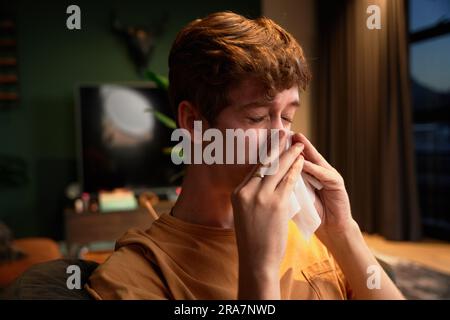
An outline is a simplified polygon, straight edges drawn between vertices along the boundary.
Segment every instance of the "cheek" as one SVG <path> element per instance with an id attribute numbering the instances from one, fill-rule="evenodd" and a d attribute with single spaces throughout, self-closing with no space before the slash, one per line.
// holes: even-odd
<path id="1" fill-rule="evenodd" d="M 237 164 L 237 157 L 238 153 L 243 153 L 244 160 L 246 164 L 251 163 L 250 168 L 256 162 L 258 162 L 259 158 L 258 154 L 260 146 L 267 140 L 267 135 L 270 134 L 270 129 L 256 125 L 251 125 L 246 121 L 244 117 L 240 117 L 237 112 L 233 112 L 233 110 L 224 109 L 216 119 L 214 127 L 218 129 L 222 132 L 223 142 L 223 151 L 224 159 L 226 159 L 228 153 L 233 154 L 233 163 Z M 255 135 L 250 135 L 250 138 L 245 138 L 245 144 L 243 148 L 239 148 L 236 139 L 228 145 L 226 140 L 227 138 L 226 129 L 241 129 L 245 131 L 249 129 L 255 129 Z M 250 169 L 244 165 L 240 164 L 236 168 L 232 169 L 240 172 L 245 172 Z M 233 146 L 233 150 L 227 150 L 227 146 Z"/>
<path id="2" fill-rule="evenodd" d="M 221 130 L 223 131 L 226 129 L 235 129 L 239 128 L 246 129 L 244 126 L 245 124 L 236 116 L 232 117 L 221 117 L 217 119 L 216 123 L 216 127 Z"/>

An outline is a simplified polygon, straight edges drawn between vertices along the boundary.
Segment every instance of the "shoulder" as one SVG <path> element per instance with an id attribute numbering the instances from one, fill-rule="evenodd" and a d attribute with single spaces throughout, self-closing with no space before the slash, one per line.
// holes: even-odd
<path id="1" fill-rule="evenodd" d="M 166 289 L 163 277 L 161 277 L 158 266 L 155 262 L 155 244 L 151 236 L 147 231 L 143 231 L 132 229 L 126 232 L 117 242 L 115 250 L 111 256 L 92 273 L 86 286 L 86 290 L 96 299 L 167 299 L 169 294 Z"/>

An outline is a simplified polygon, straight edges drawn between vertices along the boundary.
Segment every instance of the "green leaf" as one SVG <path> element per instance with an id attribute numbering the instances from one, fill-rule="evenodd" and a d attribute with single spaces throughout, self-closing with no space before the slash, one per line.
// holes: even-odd
<path id="1" fill-rule="evenodd" d="M 156 118 L 167 127 L 171 129 L 176 129 L 177 127 L 176 122 L 172 119 L 164 114 L 156 110 L 152 109 L 148 110 L 153 113 Z"/>
<path id="2" fill-rule="evenodd" d="M 158 88 L 166 90 L 168 90 L 169 84 L 169 82 L 167 78 L 161 75 L 159 75 L 150 70 L 149 70 L 145 72 L 146 78 L 152 81 L 156 84 Z"/>
<path id="3" fill-rule="evenodd" d="M 164 147 L 162 150 L 163 154 L 168 155 L 172 155 L 172 154 L 181 161 L 183 160 L 183 149 L 182 147 L 177 145 L 178 146 L 170 147 Z"/>

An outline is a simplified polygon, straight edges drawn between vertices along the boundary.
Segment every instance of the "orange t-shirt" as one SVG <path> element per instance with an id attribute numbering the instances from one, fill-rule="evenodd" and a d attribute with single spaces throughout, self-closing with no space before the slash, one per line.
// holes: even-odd
<path id="1" fill-rule="evenodd" d="M 238 257 L 234 230 L 210 227 L 188 223 L 164 213 L 147 231 L 129 230 L 116 244 L 115 252 L 94 271 L 85 287 L 95 299 L 236 299 L 238 286 Z M 341 271 L 333 258 L 324 245 L 314 236 L 308 243 L 304 240 L 295 224 L 290 220 L 287 248 L 280 270 L 281 299 L 346 299 L 350 297 L 350 291 Z"/>

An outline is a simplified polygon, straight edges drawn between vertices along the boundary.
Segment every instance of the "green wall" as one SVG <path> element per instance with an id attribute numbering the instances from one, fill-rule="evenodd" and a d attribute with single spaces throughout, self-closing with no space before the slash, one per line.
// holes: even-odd
<path id="1" fill-rule="evenodd" d="M 63 235 L 64 188 L 71 182 L 76 181 L 76 158 L 73 91 L 77 83 L 94 82 L 135 81 L 139 78 L 124 46 L 110 30 L 110 13 L 112 8 L 116 8 L 120 19 L 126 24 L 134 25 L 147 23 L 159 18 L 167 11 L 169 19 L 166 30 L 157 44 L 150 68 L 159 73 L 167 75 L 167 56 L 172 42 L 178 30 L 189 21 L 215 11 L 230 10 L 252 17 L 260 15 L 260 0 L 242 1 L 140 1 L 136 0 L 120 1 L 93 0 L 89 1 L 16 1 L 18 24 L 20 83 L 21 102 L 18 107 L 0 111 L 0 153 L 22 157 L 27 162 L 29 183 L 21 187 L 0 189 L 0 218 L 13 229 L 16 237 L 33 236 L 49 236 L 60 240 Z M 82 29 L 77 31 L 66 30 L 66 7 L 71 4 L 80 5 L 82 18 Z"/>

